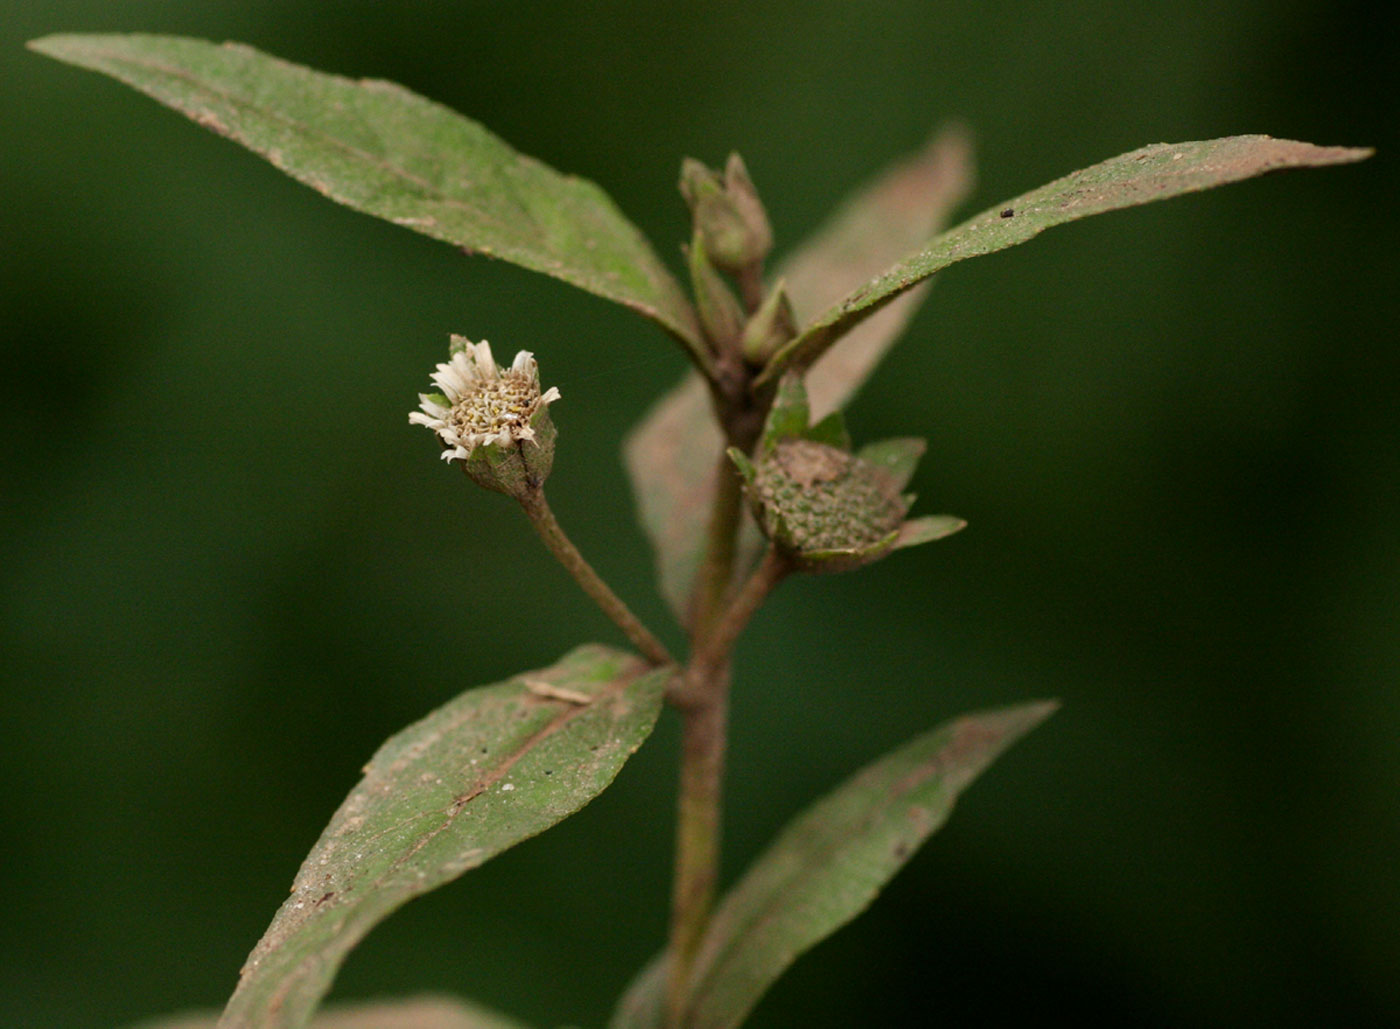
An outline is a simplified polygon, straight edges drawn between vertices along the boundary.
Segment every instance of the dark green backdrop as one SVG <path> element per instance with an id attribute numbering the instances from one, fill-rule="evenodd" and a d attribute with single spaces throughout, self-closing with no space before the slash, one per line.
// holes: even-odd
<path id="1" fill-rule="evenodd" d="M 726 868 L 732 876 L 805 800 L 913 732 L 971 707 L 1053 694 L 1064 711 L 992 770 L 871 912 L 800 962 L 752 1018 L 753 1026 L 966 1025 L 1098 1018 L 1133 1026 L 1393 1024 L 1400 1019 L 1399 610 L 1400 366 L 1397 325 L 1395 17 L 1358 3 L 1237 0 L 1134 5 L 1119 2 L 485 3 L 41 0 L 8 6 L 1 25 L 0 308 L 0 669 L 5 731 L 0 754 L 0 1025 L 95 1027 L 222 999 L 309 846 L 379 740 L 463 688 L 548 662 L 581 639 L 617 641 L 504 501 L 471 489 L 404 418 L 451 330 L 534 351 L 564 397 L 552 500 L 584 549 L 650 620 L 663 621 L 617 455 L 619 438 L 684 365 L 675 347 L 643 321 L 560 284 L 478 259 L 342 209 L 123 87 L 22 51 L 22 40 L 53 31 L 142 29 L 239 40 L 326 70 L 398 80 L 481 120 L 524 151 L 601 183 L 670 257 L 687 226 L 673 183 L 683 153 L 715 163 L 739 148 L 768 200 L 780 241 L 795 242 L 839 195 L 953 115 L 975 127 L 982 170 L 972 210 L 1143 143 L 1249 132 L 1383 148 L 1366 165 L 1282 175 L 1058 230 L 1027 247 L 954 268 L 850 415 L 857 438 L 928 434 L 920 507 L 967 516 L 968 532 L 851 576 L 790 583 L 740 648 Z M 663 937 L 676 732 L 670 717 L 609 793 L 576 818 L 394 917 L 353 956 L 336 985 L 339 997 L 452 989 L 542 1025 L 601 1025 L 614 994 Z"/>

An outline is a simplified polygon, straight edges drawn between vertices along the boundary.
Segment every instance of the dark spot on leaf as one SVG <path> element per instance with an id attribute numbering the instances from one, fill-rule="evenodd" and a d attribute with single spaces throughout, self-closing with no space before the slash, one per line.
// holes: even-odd
<path id="1" fill-rule="evenodd" d="M 1004 219 L 1010 218 L 1014 216 L 1014 208 L 1005 208 L 1000 213 L 1000 217 Z"/>
<path id="2" fill-rule="evenodd" d="M 893 853 L 895 858 L 901 860 L 908 856 L 910 852 L 910 848 L 908 843 L 904 841 L 900 841 L 895 847 Z"/>
<path id="3" fill-rule="evenodd" d="M 318 906 L 325 903 L 335 896 L 335 891 L 329 891 L 322 896 L 314 903 Z"/>

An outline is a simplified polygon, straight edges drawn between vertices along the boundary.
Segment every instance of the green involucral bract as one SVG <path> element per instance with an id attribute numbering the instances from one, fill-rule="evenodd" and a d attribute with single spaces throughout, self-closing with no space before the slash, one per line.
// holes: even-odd
<path id="1" fill-rule="evenodd" d="M 756 522 L 776 547 L 806 571 L 842 571 L 871 563 L 896 548 L 937 539 L 963 527 L 962 521 L 943 515 L 935 525 L 924 519 L 905 522 L 913 497 L 903 492 L 925 447 L 921 439 L 897 439 L 870 446 L 857 455 L 850 453 L 850 441 L 840 412 L 834 412 L 814 425 L 808 425 L 810 407 L 801 378 L 790 374 L 780 384 L 754 459 L 731 447 L 728 453 L 744 479 L 745 488 Z"/>

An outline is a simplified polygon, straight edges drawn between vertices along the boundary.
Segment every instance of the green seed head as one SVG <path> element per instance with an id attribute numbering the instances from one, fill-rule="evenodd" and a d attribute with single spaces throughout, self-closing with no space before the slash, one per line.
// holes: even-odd
<path id="1" fill-rule="evenodd" d="M 759 521 L 777 545 L 799 557 L 817 552 L 839 551 L 862 557 L 872 547 L 883 553 L 887 539 L 901 526 L 908 507 L 890 476 L 881 469 L 832 446 L 810 440 L 795 438 L 779 441 L 770 454 L 757 465 L 749 493 Z"/>

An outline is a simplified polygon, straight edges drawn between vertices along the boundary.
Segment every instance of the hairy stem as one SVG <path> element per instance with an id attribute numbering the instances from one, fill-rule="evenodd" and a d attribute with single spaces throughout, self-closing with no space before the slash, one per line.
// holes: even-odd
<path id="1" fill-rule="evenodd" d="M 548 505 L 542 487 L 525 492 L 518 497 L 522 508 L 547 547 L 579 584 L 585 592 L 623 632 L 634 646 L 654 665 L 676 664 L 666 648 L 631 611 L 592 568 L 569 539 Z"/>
<path id="2" fill-rule="evenodd" d="M 768 595 L 793 569 L 792 563 L 770 545 L 763 559 L 723 612 L 706 636 L 698 642 L 690 663 L 691 668 L 717 667 L 728 662 L 729 656 L 739 636 Z"/>
<path id="3" fill-rule="evenodd" d="M 717 473 L 717 487 L 708 527 L 705 555 L 698 573 L 691 609 L 692 640 L 702 637 L 717 617 L 733 576 L 737 534 L 742 506 L 741 480 L 727 454 L 721 453 Z"/>
<path id="4" fill-rule="evenodd" d="M 708 922 L 716 890 L 720 849 L 723 773 L 726 743 L 729 666 L 727 660 L 718 667 L 688 669 L 682 681 L 684 694 L 695 699 L 686 702 L 683 710 L 681 767 L 666 995 L 666 1025 L 672 1029 L 680 1029 L 688 997 L 688 983 L 696 954 Z"/>
<path id="5" fill-rule="evenodd" d="M 738 637 L 768 594 L 791 569 L 790 564 L 770 548 L 763 561 L 708 631 L 698 638 L 679 690 L 672 698 L 683 714 L 682 760 L 678 809 L 677 845 L 666 1000 L 667 1026 L 677 1029 L 683 1024 L 691 971 L 713 907 L 719 867 L 723 776 L 727 734 L 727 714 L 731 652 Z"/>

